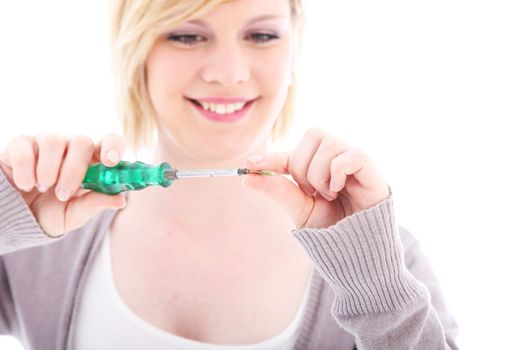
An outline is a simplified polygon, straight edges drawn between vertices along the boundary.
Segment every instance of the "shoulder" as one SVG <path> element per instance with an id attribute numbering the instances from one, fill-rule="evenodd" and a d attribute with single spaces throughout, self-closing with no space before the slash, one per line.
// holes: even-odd
<path id="1" fill-rule="evenodd" d="M 108 210 L 99 214 L 82 227 L 71 232 L 51 243 L 20 250 L 2 256 L 5 277 L 8 281 L 10 294 L 17 297 L 13 299 L 18 321 L 23 323 L 22 327 L 25 331 L 24 342 L 28 344 L 47 344 L 51 341 L 59 342 L 67 336 L 68 326 L 64 321 L 70 319 L 79 292 L 82 279 L 99 247 L 110 223 L 115 214 L 115 210 Z M 42 325 L 52 325 L 48 327 L 42 328 Z"/>

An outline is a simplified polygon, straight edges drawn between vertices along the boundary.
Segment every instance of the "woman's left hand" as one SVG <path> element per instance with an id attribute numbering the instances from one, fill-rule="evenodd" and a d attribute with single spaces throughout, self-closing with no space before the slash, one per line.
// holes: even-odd
<path id="1" fill-rule="evenodd" d="M 371 160 L 362 150 L 350 147 L 341 140 L 317 128 L 312 128 L 305 133 L 297 148 L 291 152 L 277 153 L 270 153 L 263 156 L 252 156 L 247 159 L 245 166 L 252 170 L 271 170 L 280 174 L 291 175 L 296 184 L 283 176 L 269 176 L 251 175 L 242 177 L 244 184 L 267 195 L 282 205 L 292 218 L 297 228 L 310 227 L 319 228 L 331 226 L 348 215 L 370 208 L 385 199 L 389 196 L 389 187 Z"/>

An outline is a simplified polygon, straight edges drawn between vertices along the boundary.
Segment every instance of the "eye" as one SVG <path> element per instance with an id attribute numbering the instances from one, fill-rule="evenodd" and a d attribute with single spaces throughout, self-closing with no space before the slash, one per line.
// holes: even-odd
<path id="1" fill-rule="evenodd" d="M 278 35 L 271 33 L 257 32 L 255 33 L 251 33 L 247 35 L 247 39 L 252 41 L 257 44 L 267 44 L 275 40 L 279 39 Z"/>
<path id="2" fill-rule="evenodd" d="M 168 40 L 180 43 L 186 46 L 192 46 L 202 42 L 204 42 L 208 39 L 200 35 L 196 34 L 171 34 L 168 36 Z"/>

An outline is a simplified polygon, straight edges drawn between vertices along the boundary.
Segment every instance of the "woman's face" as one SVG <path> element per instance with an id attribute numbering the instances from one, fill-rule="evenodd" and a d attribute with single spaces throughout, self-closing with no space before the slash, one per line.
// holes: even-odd
<path id="1" fill-rule="evenodd" d="M 146 61 L 147 85 L 156 115 L 159 128 L 159 142 L 167 151 L 180 152 L 194 160 L 211 162 L 241 157 L 264 145 L 286 99 L 292 72 L 294 49 L 294 37 L 289 0 L 236 0 L 217 7 L 204 16 L 172 28 L 160 35 L 150 52 Z"/>

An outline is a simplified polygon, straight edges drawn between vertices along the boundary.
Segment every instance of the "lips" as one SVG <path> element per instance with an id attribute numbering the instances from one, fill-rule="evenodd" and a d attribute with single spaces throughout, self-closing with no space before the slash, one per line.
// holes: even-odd
<path id="1" fill-rule="evenodd" d="M 223 98 L 218 98 L 194 99 L 185 97 L 197 111 L 208 119 L 215 121 L 231 122 L 240 119 L 246 114 L 257 99 L 250 100 L 241 98 L 231 98 L 227 99 Z"/>

